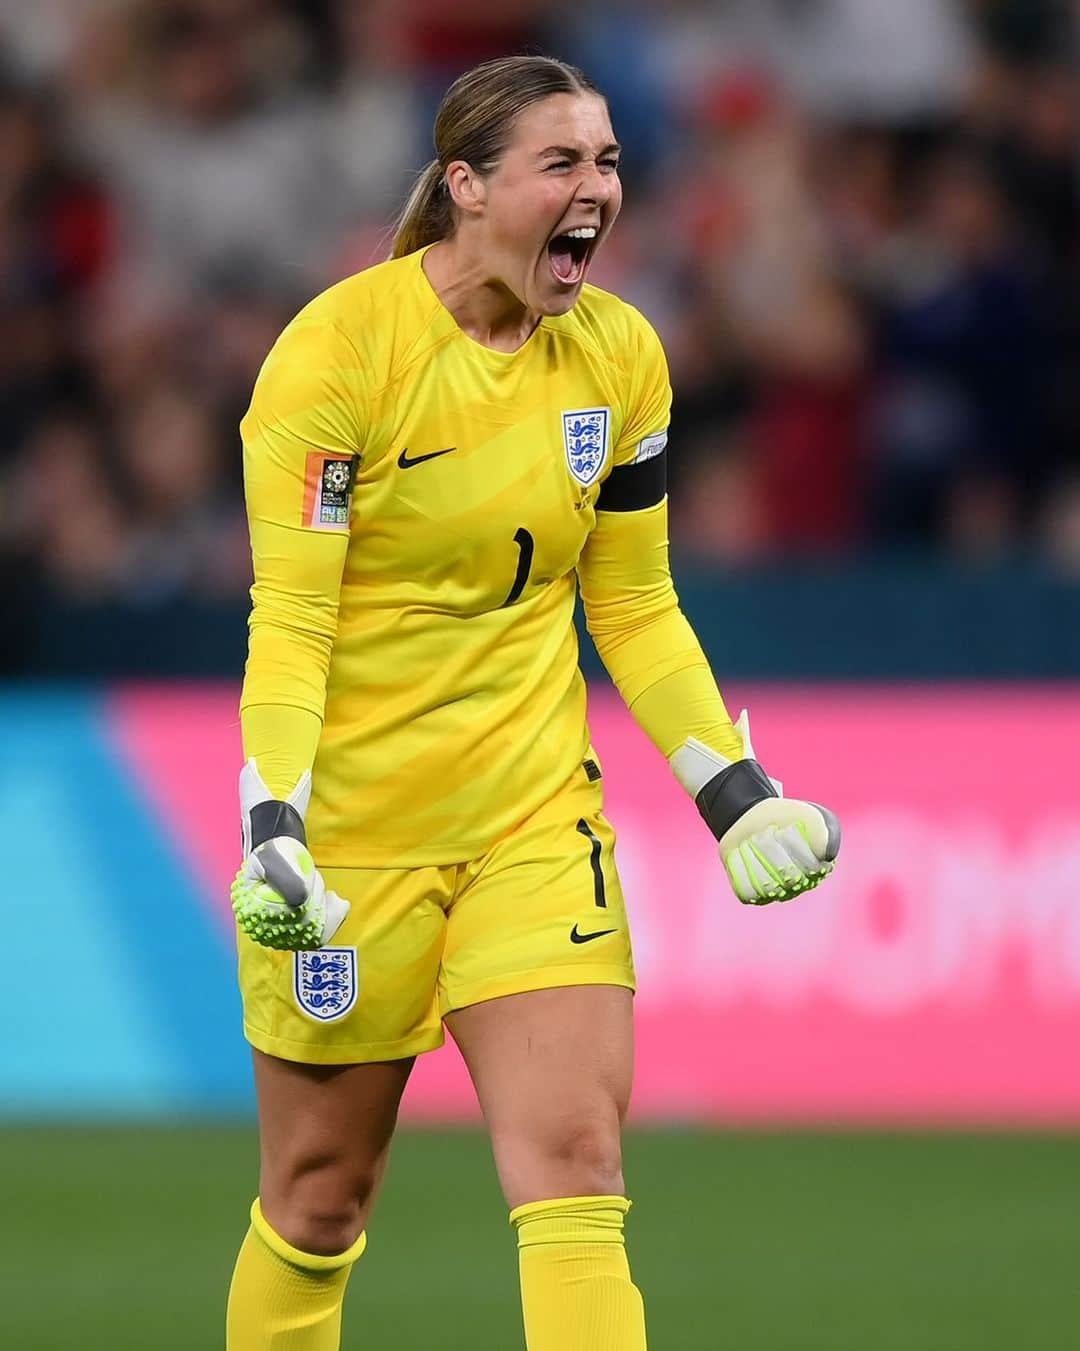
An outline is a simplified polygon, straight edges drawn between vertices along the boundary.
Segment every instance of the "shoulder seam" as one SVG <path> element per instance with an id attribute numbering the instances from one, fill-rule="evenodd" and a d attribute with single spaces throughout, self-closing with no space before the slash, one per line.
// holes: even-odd
<path id="1" fill-rule="evenodd" d="M 627 368 L 615 357 L 606 353 L 593 341 L 586 335 L 568 330 L 555 330 L 557 336 L 564 338 L 588 350 L 606 365 L 621 373 Z"/>
<path id="2" fill-rule="evenodd" d="M 405 375 L 421 360 L 431 355 L 458 335 L 452 331 L 431 345 L 423 345 L 426 331 L 416 337 L 405 354 L 399 358 L 397 366 L 388 373 L 384 381 L 370 390 L 369 397 L 373 399 L 380 397 Z M 324 322 L 342 337 L 356 355 L 359 362 L 366 370 L 371 370 L 371 361 L 365 359 L 348 333 L 333 319 L 325 319 Z M 432 304 L 428 309 L 433 313 L 437 311 L 437 304 Z"/>
<path id="3" fill-rule="evenodd" d="M 325 321 L 328 327 L 332 329 L 350 348 L 354 353 L 361 366 L 368 368 L 370 364 L 359 351 L 351 336 L 333 319 Z"/>
<path id="4" fill-rule="evenodd" d="M 380 397 L 412 370 L 420 361 L 430 356 L 454 340 L 457 335 L 452 332 L 445 335 L 435 343 L 418 351 L 419 339 L 414 342 L 407 353 L 399 359 L 398 366 L 388 374 L 384 383 L 372 391 L 372 398 Z"/>

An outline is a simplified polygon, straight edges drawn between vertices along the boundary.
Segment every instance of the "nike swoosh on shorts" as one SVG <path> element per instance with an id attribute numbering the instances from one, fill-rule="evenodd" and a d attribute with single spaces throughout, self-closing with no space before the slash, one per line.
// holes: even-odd
<path id="1" fill-rule="evenodd" d="M 584 934 L 580 933 L 576 924 L 575 924 L 571 932 L 570 937 L 571 941 L 576 944 L 585 943 L 597 938 L 611 934 L 617 931 L 615 928 Z"/>

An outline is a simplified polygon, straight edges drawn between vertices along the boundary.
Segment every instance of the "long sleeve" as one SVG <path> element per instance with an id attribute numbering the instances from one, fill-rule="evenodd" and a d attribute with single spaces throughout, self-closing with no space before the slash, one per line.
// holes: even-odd
<path id="1" fill-rule="evenodd" d="M 637 510 L 600 510 L 578 567 L 587 626 L 606 668 L 638 724 L 667 758 L 691 736 L 732 759 L 742 758 L 742 741 L 734 728 L 700 643 L 678 604 L 668 562 L 667 498 Z M 643 466 L 629 466 L 621 472 L 625 479 Z"/>
<path id="2" fill-rule="evenodd" d="M 691 736 L 732 759 L 742 758 L 742 741 L 734 729 L 701 646 L 680 608 L 669 569 L 666 484 L 666 445 L 672 398 L 666 359 L 658 335 L 637 311 L 629 311 L 634 321 L 627 375 L 626 417 L 613 456 L 613 466 L 599 493 L 595 526 L 579 559 L 578 572 L 587 625 L 606 667 L 635 719 L 667 758 Z"/>
<path id="3" fill-rule="evenodd" d="M 288 327 L 265 362 L 241 430 L 244 447 L 244 479 L 254 570 L 248 656 L 240 708 L 245 755 L 254 756 L 271 791 L 284 796 L 313 762 L 321 728 L 331 653 L 336 634 L 340 587 L 349 541 L 349 500 L 363 428 L 359 425 L 356 353 L 335 329 L 303 322 L 301 318 Z"/>

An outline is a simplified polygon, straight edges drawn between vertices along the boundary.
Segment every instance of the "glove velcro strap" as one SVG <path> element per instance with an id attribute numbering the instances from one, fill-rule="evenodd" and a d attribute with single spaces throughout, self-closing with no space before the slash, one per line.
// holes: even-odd
<path id="1" fill-rule="evenodd" d="M 277 800 L 268 800 L 256 804 L 250 811 L 251 837 L 251 850 L 268 840 L 284 836 L 294 838 L 306 846 L 306 836 L 303 819 L 297 810 L 288 802 Z"/>
<path id="2" fill-rule="evenodd" d="M 718 842 L 731 826 L 751 807 L 761 800 L 780 796 L 758 762 L 752 759 L 743 759 L 732 764 L 708 781 L 695 798 L 699 812 Z"/>

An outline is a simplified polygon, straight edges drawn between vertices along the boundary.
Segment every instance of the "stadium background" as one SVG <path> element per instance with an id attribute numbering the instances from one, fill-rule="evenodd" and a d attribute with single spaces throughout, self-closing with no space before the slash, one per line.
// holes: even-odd
<path id="1" fill-rule="evenodd" d="M 725 893 L 707 839 L 584 649 L 641 968 L 636 1126 L 627 1145 L 633 1252 L 657 1347 L 803 1351 L 1061 1351 L 1075 1343 L 1075 1218 L 1080 1157 L 1080 792 L 1071 761 L 1080 742 L 1080 196 L 1075 6 L 1053 0 L 669 0 L 668 4 L 418 0 L 0 0 L 0 804 L 9 868 L 4 1037 L 0 1038 L 0 1341 L 27 1348 L 217 1346 L 224 1286 L 255 1178 L 250 1076 L 239 1032 L 225 891 L 235 860 L 236 697 L 249 579 L 235 429 L 261 359 L 282 324 L 314 291 L 385 253 L 389 218 L 428 151 L 430 116 L 449 79 L 476 59 L 533 47 L 578 60 L 607 91 L 626 156 L 627 209 L 594 278 L 642 307 L 665 337 L 676 387 L 672 499 L 679 590 L 734 706 L 751 705 L 759 754 L 794 792 L 811 792 L 839 810 L 848 832 L 839 875 L 798 906 L 743 912 Z M 418 1068 L 371 1248 L 352 1285 L 350 1346 L 498 1348 L 517 1346 L 513 1249 L 459 1063 L 449 1050 Z"/>

